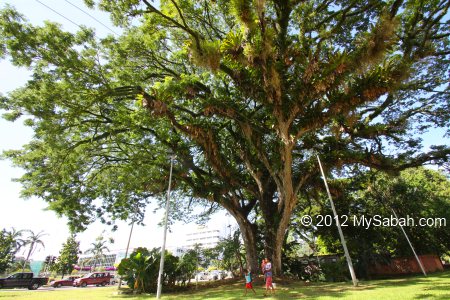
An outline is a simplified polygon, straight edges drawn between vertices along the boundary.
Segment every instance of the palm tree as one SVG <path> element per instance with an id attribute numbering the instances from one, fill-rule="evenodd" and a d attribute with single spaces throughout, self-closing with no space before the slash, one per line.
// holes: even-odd
<path id="1" fill-rule="evenodd" d="M 14 241 L 15 245 L 14 246 L 14 253 L 16 253 L 25 245 L 25 241 L 22 237 L 24 230 L 17 230 L 13 227 L 12 226 L 11 231 L 8 232 L 11 237 Z"/>
<path id="2" fill-rule="evenodd" d="M 102 259 L 105 255 L 104 253 L 110 251 L 106 245 L 106 243 L 109 241 L 103 240 L 103 237 L 98 237 L 95 243 L 91 243 L 91 248 L 86 251 L 85 250 L 85 254 L 92 254 L 92 256 L 91 260 L 93 260 L 94 264 L 94 271 L 98 261 Z"/>
<path id="3" fill-rule="evenodd" d="M 40 231 L 40 232 L 36 234 L 31 230 L 27 230 L 25 231 L 29 232 L 29 236 L 27 237 L 23 246 L 25 246 L 29 245 L 29 248 L 27 256 L 23 265 L 22 272 L 24 272 L 25 267 L 29 259 L 32 254 L 37 248 L 40 244 L 44 249 L 46 247 L 41 239 L 42 236 L 47 235 L 44 231 Z"/>

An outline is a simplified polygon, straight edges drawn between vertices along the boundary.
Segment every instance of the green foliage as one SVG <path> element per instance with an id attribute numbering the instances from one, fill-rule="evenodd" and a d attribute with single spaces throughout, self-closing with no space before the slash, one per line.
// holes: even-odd
<path id="1" fill-rule="evenodd" d="M 436 221 L 437 226 L 420 226 L 418 222 L 420 218 L 444 219 L 448 220 L 450 216 L 450 200 L 449 195 L 450 182 L 442 173 L 424 168 L 410 169 L 401 172 L 399 177 L 393 177 L 377 172 L 370 172 L 349 180 L 337 180 L 332 183 L 336 192 L 335 199 L 335 204 L 339 215 L 350 216 L 343 229 L 350 253 L 357 263 L 356 267 L 361 276 L 367 277 L 367 267 L 374 262 L 386 262 L 392 257 L 407 257 L 413 255 L 409 245 L 399 226 L 390 226 L 386 225 L 378 226 L 358 225 L 354 223 L 352 218 L 356 216 L 360 221 L 362 216 L 369 218 L 391 218 L 394 209 L 399 218 L 413 218 L 415 223 L 404 227 L 418 254 L 435 254 L 439 256 L 450 253 L 450 237 L 447 228 Z M 342 253 L 342 248 L 334 222 L 331 226 L 321 226 L 315 228 L 315 234 L 320 236 L 327 251 L 333 253 Z M 315 204 L 320 208 L 311 213 L 313 220 L 318 220 L 317 215 L 332 215 L 328 201 L 325 197 Z M 340 219 L 342 224 L 344 219 Z"/>
<path id="2" fill-rule="evenodd" d="M 95 242 L 91 243 L 91 248 L 85 251 L 85 254 L 91 254 L 90 260 L 85 263 L 90 263 L 94 270 L 95 270 L 96 266 L 104 259 L 105 255 L 105 253 L 110 251 L 107 245 L 110 241 L 104 239 L 104 236 L 100 235 L 101 236 L 97 237 Z"/>
<path id="3" fill-rule="evenodd" d="M 25 270 L 29 265 L 29 261 L 30 257 L 38 247 L 46 248 L 45 247 L 45 245 L 42 239 L 43 236 L 48 235 L 42 231 L 35 233 L 31 230 L 25 230 L 23 231 L 28 233 L 28 236 L 24 239 L 24 243 L 23 245 L 24 247 L 28 247 L 28 250 L 27 255 L 23 264 L 22 272 L 26 271 Z"/>
<path id="4" fill-rule="evenodd" d="M 179 263 L 177 267 L 177 270 L 179 274 L 179 281 L 180 279 L 182 285 L 185 285 L 190 283 L 191 278 L 193 278 L 199 267 L 199 254 L 197 249 L 190 249 L 180 257 Z"/>
<path id="5" fill-rule="evenodd" d="M 369 168 L 392 173 L 428 163 L 443 164 L 449 159 L 450 150 L 447 144 L 425 148 L 415 133 L 438 127 L 449 133 L 450 123 L 448 93 L 449 71 L 448 62 L 449 44 L 448 7 L 437 1 L 426 1 L 420 5 L 413 1 L 275 1 L 251 0 L 183 1 L 161 1 L 157 7 L 150 1 L 129 0 L 125 1 L 87 0 L 86 4 L 109 12 L 114 22 L 125 29 L 121 36 L 98 40 L 92 30 L 83 29 L 73 34 L 62 31 L 59 25 L 49 22 L 41 26 L 32 26 L 10 6 L 0 11 L 0 56 L 10 59 L 15 65 L 29 68 L 33 76 L 25 85 L 1 99 L 0 107 L 6 111 L 5 119 L 14 120 L 26 115 L 28 119 L 25 123 L 35 131 L 34 139 L 20 150 L 7 151 L 3 155 L 26 172 L 18 181 L 23 185 L 23 197 L 37 196 L 45 200 L 51 210 L 68 217 L 71 228 L 80 231 L 96 219 L 113 226 L 115 220 L 135 218 L 140 223 L 150 199 L 162 200 L 166 189 L 170 162 L 166 154 L 170 151 L 178 155 L 174 167 L 174 189 L 177 199 L 173 217 L 185 219 L 194 204 L 205 208 L 205 215 L 222 207 L 238 220 L 245 244 L 248 264 L 257 268 L 256 234 L 263 235 L 266 255 L 275 257 L 274 270 L 281 270 L 281 248 L 296 204 L 306 207 L 308 199 L 319 196 L 323 186 L 318 175 L 315 153 L 320 155 L 328 175 L 342 173 L 349 178 Z"/>
<path id="6" fill-rule="evenodd" d="M 244 24 L 249 27 L 253 27 L 255 19 L 256 18 L 255 13 L 253 10 L 252 0 L 232 0 L 231 3 L 231 7 L 232 11 L 239 20 Z"/>
<path id="7" fill-rule="evenodd" d="M 130 287 L 138 293 L 147 292 L 147 293 L 156 291 L 159 268 L 160 260 L 160 251 L 157 247 L 150 250 L 141 247 L 136 249 L 130 254 L 129 258 L 123 258 L 117 269 L 118 274 L 127 281 L 128 286 Z M 165 254 L 165 264 L 163 278 L 163 285 L 173 285 L 179 272 L 178 263 L 178 258 L 167 252 Z"/>
<path id="8" fill-rule="evenodd" d="M 220 47 L 220 41 L 214 41 L 212 42 L 203 42 L 198 50 L 194 47 L 191 47 L 191 53 L 193 61 L 199 66 L 208 68 L 214 71 L 218 70 L 220 63 L 221 56 Z"/>
<path id="9" fill-rule="evenodd" d="M 221 239 L 215 249 L 218 254 L 217 268 L 230 271 L 236 274 L 236 270 L 242 271 L 243 267 L 244 255 L 243 256 L 244 249 L 240 241 L 240 230 L 236 230 L 231 236 Z M 257 272 L 254 269 L 253 272 Z"/>
<path id="10" fill-rule="evenodd" d="M 11 267 L 14 261 L 15 247 L 15 241 L 9 232 L 4 229 L 0 232 L 0 273 L 4 273 L 7 269 Z"/>
<path id="11" fill-rule="evenodd" d="M 450 295 L 448 288 L 449 283 L 448 272 L 431 274 L 426 277 L 420 276 L 411 276 L 404 278 L 385 280 L 361 281 L 357 289 L 348 283 L 314 283 L 306 284 L 301 281 L 276 281 L 277 289 L 275 298 L 282 299 L 300 299 L 304 298 L 319 299 L 340 299 L 344 300 L 365 299 L 375 299 L 386 300 L 397 296 L 402 299 L 418 299 L 422 298 L 439 299 L 447 299 Z M 2 291 L 2 296 L 12 299 L 37 300 L 43 299 L 54 300 L 65 299 L 82 300 L 86 299 L 95 300 L 110 299 L 112 293 L 117 293 L 117 287 L 107 287 L 105 288 L 71 289 L 62 289 L 57 292 L 51 290 L 30 291 L 24 290 Z M 225 299 L 241 299 L 243 295 L 242 283 L 233 284 L 227 283 L 209 288 L 200 288 L 196 290 L 183 293 L 163 293 L 163 299 L 170 300 L 202 300 Z M 133 296 L 126 294 L 114 295 L 114 299 L 120 300 L 148 298 L 154 298 L 154 295 Z M 258 298 L 264 293 L 264 287 L 254 285 Z"/>
<path id="12" fill-rule="evenodd" d="M 71 274 L 74 269 L 74 265 L 76 265 L 78 261 L 78 255 L 80 252 L 79 246 L 79 242 L 75 240 L 75 235 L 71 235 L 63 245 L 56 263 L 53 268 L 54 272 L 55 271 L 63 277 L 67 274 Z"/>
<path id="13" fill-rule="evenodd" d="M 329 282 L 338 282 L 347 281 L 351 279 L 347 263 L 344 257 L 342 257 L 342 258 L 335 262 L 327 262 L 321 263 L 320 268 L 325 280 Z"/>

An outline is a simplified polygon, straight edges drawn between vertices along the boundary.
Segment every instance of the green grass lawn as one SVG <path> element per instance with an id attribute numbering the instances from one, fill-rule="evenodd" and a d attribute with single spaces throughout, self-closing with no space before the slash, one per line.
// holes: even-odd
<path id="1" fill-rule="evenodd" d="M 354 287 L 349 283 L 316 283 L 306 284 L 302 282 L 285 283 L 277 282 L 276 295 L 266 297 L 262 296 L 264 291 L 261 284 L 256 285 L 256 295 L 248 294 L 246 299 L 332 299 L 336 300 L 345 299 L 362 299 L 369 300 L 374 299 L 378 300 L 389 299 L 401 300 L 406 299 L 450 299 L 450 272 L 431 274 L 427 277 L 419 276 L 396 279 L 367 281 L 361 282 L 358 287 Z M 47 291 L 41 290 L 31 292 L 27 290 L 7 291 L 0 291 L 0 300 L 13 299 L 21 300 L 52 299 L 74 300 L 89 299 L 130 299 L 154 299 L 156 295 L 143 295 L 137 296 L 119 295 L 115 286 L 105 288 L 96 288 L 69 290 L 60 289 Z M 162 299 L 169 300 L 178 299 L 182 300 L 221 299 L 229 300 L 244 299 L 244 284 L 242 280 L 242 282 L 177 294 L 164 295 Z"/>

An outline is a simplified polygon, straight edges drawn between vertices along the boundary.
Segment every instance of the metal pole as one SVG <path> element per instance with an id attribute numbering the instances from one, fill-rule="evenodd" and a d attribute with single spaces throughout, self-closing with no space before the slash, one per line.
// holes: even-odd
<path id="1" fill-rule="evenodd" d="M 400 227 L 411 248 L 418 263 L 425 277 L 426 276 L 427 276 L 426 272 L 417 254 L 416 253 L 414 248 L 405 231 L 402 225 L 399 224 Z M 392 211 L 396 219 L 398 220 L 397 214 L 396 214 L 395 210 L 391 208 Z"/>
<path id="2" fill-rule="evenodd" d="M 171 186 L 172 172 L 174 156 L 172 154 L 171 156 L 171 162 L 170 167 L 169 182 L 167 194 L 166 208 L 164 222 L 163 238 L 163 242 L 161 250 L 160 266 L 159 270 L 157 288 L 157 294 L 156 299 L 160 299 L 161 295 L 162 285 L 162 279 L 164 268 L 164 258 L 166 242 L 167 228 L 168 217 L 170 200 L 170 192 Z"/>
<path id="3" fill-rule="evenodd" d="M 133 230 L 134 224 L 134 219 L 133 222 L 132 221 L 130 232 L 128 241 L 127 245 L 124 259 L 126 259 L 128 254 L 130 242 Z M 122 284 L 122 279 L 120 276 L 119 282 L 118 289 L 120 289 Z"/>
<path id="4" fill-rule="evenodd" d="M 317 154 L 317 158 L 322 176 L 326 189 L 331 205 L 333 212 L 335 221 L 338 228 L 338 230 L 343 248 L 344 248 L 344 252 L 352 279 L 353 285 L 357 287 L 358 283 L 353 267 L 353 266 L 350 255 L 349 254 L 344 236 L 341 227 L 339 219 L 339 217 L 337 214 L 331 195 L 323 169 L 321 163 L 319 156 Z"/>

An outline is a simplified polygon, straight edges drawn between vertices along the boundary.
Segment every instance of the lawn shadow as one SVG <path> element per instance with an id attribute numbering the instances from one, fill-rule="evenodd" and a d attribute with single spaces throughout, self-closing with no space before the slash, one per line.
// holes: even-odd
<path id="1" fill-rule="evenodd" d="M 423 299 L 446 300 L 450 299 L 450 293 L 447 293 L 443 295 L 442 295 L 422 294 L 417 296 L 413 299 Z"/>
<path id="2" fill-rule="evenodd" d="M 370 290 L 374 288 L 374 286 L 367 284 L 362 283 L 355 287 L 351 283 L 347 282 L 341 282 L 339 283 L 323 283 L 305 284 L 302 286 L 298 286 L 294 288 L 290 289 L 288 293 L 292 295 L 292 297 L 313 299 L 324 296 L 335 298 L 343 298 L 349 296 L 349 294 L 358 291 Z M 282 297 L 278 299 L 284 299 Z"/>
<path id="3" fill-rule="evenodd" d="M 369 285 L 354 287 L 349 283 L 338 283 L 306 284 L 302 282 L 298 282 L 294 284 L 277 284 L 277 288 L 274 294 L 269 294 L 264 297 L 265 289 L 260 286 L 255 286 L 257 294 L 256 295 L 249 291 L 248 296 L 244 296 L 245 291 L 243 287 L 239 290 L 231 287 L 229 289 L 223 290 L 209 291 L 200 295 L 196 294 L 202 299 L 224 299 L 228 300 L 249 299 L 275 299 L 279 300 L 288 299 L 300 299 L 304 298 L 313 299 L 327 295 L 328 297 L 339 298 L 343 298 L 349 296 L 350 293 L 356 290 L 363 290 L 372 289 L 373 287 Z"/>
<path id="4" fill-rule="evenodd" d="M 282 279 L 276 280 L 276 295 L 263 296 L 265 289 L 261 280 L 256 280 L 254 286 L 257 293 L 255 296 L 251 290 L 245 297 L 244 280 L 226 283 L 212 287 L 187 290 L 181 293 L 165 293 L 163 298 L 168 300 L 177 299 L 200 300 L 198 299 L 225 300 L 252 299 L 274 299 L 278 300 L 289 299 L 317 299 L 326 296 L 330 298 L 340 299 L 349 298 L 356 299 L 360 291 L 372 291 L 376 294 L 386 288 L 394 288 L 398 287 L 407 289 L 414 286 L 420 286 L 421 290 L 413 296 L 413 299 L 450 299 L 450 292 L 447 278 L 450 278 L 450 272 L 446 272 L 441 274 L 433 274 L 433 276 L 425 277 L 419 275 L 403 278 L 372 280 L 374 281 L 361 281 L 357 287 L 354 287 L 351 282 L 325 283 L 307 283 L 299 281 Z M 136 299 L 151 299 L 155 294 L 137 295 L 122 295 L 111 298 Z M 361 293 L 361 297 L 367 297 L 368 293 Z M 437 282 L 433 282 L 437 279 L 441 280 Z"/>

